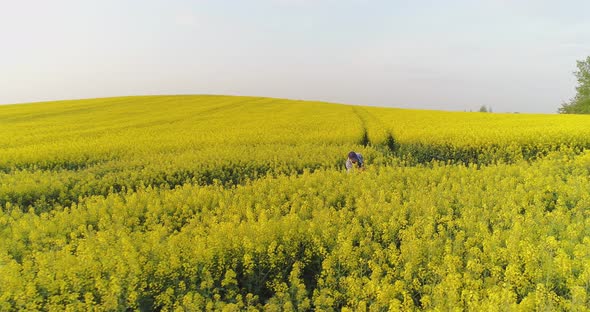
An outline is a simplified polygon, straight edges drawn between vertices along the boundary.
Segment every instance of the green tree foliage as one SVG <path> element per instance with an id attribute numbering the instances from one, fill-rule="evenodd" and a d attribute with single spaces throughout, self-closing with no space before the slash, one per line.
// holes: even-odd
<path id="1" fill-rule="evenodd" d="M 577 61 L 577 71 L 574 73 L 577 79 L 578 83 L 576 90 L 576 94 L 574 98 L 570 100 L 570 102 L 562 104 L 562 107 L 559 108 L 559 112 L 565 114 L 590 114 L 590 56 L 585 59 L 586 60 Z"/>

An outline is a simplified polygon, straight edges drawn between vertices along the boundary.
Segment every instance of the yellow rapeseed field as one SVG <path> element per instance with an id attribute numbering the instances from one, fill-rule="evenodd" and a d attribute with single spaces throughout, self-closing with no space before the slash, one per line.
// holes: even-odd
<path id="1" fill-rule="evenodd" d="M 590 152 L 590 116 L 446 112 L 369 107 L 265 98 L 206 95 L 124 97 L 0 106 L 0 310 L 95 311 L 334 311 L 464 311 L 589 311 L 590 302 Z M 366 171 L 347 173 L 343 165 L 350 150 L 360 152 L 366 160 Z"/>

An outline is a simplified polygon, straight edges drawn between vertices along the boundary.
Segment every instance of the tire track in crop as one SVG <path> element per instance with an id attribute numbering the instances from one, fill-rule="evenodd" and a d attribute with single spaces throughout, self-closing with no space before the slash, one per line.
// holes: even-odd
<path id="1" fill-rule="evenodd" d="M 371 113 L 365 109 L 360 107 L 353 107 L 353 110 L 361 122 L 361 125 L 363 129 L 363 135 L 360 143 L 365 147 L 369 145 L 374 146 L 385 146 L 389 153 L 397 153 L 400 147 L 399 144 L 393 135 L 391 129 L 385 125 L 385 123 L 376 116 Z M 371 138 L 369 135 L 369 127 L 371 123 L 376 127 L 380 127 L 385 130 L 386 134 L 384 144 L 379 144 L 371 140 Z"/>
<path id="2" fill-rule="evenodd" d="M 368 130 L 365 116 L 363 116 L 360 112 L 361 108 L 357 107 L 352 107 L 353 111 L 359 119 L 360 121 L 363 133 L 362 135 L 359 143 L 365 147 L 372 144 L 371 143 L 368 134 Z"/>
<path id="3" fill-rule="evenodd" d="M 393 135 L 392 131 L 381 119 L 369 112 L 365 110 L 366 113 L 380 126 L 384 129 L 386 130 L 386 134 L 385 145 L 389 150 L 392 153 L 397 153 L 399 150 L 400 146 L 399 144 Z"/>

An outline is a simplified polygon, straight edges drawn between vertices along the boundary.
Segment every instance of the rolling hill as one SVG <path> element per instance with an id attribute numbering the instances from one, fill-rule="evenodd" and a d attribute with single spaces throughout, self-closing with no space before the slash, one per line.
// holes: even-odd
<path id="1" fill-rule="evenodd" d="M 590 303 L 590 194 L 589 116 L 472 113 L 395 109 L 254 97 L 199 95 L 191 96 L 142 96 L 50 102 L 0 106 L 0 310 L 150 310 L 173 311 L 216 310 L 230 311 L 253 310 L 346 310 L 350 311 L 413 310 L 586 310 Z M 350 150 L 362 153 L 366 161 L 366 171 L 346 173 L 343 165 Z"/>

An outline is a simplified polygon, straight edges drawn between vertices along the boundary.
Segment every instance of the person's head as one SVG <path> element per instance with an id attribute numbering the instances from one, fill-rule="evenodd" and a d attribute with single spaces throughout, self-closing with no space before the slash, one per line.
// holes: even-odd
<path id="1" fill-rule="evenodd" d="M 353 151 L 351 151 L 350 153 L 349 151 L 348 158 L 352 161 L 350 162 L 357 163 L 359 160 L 357 154 Z"/>

